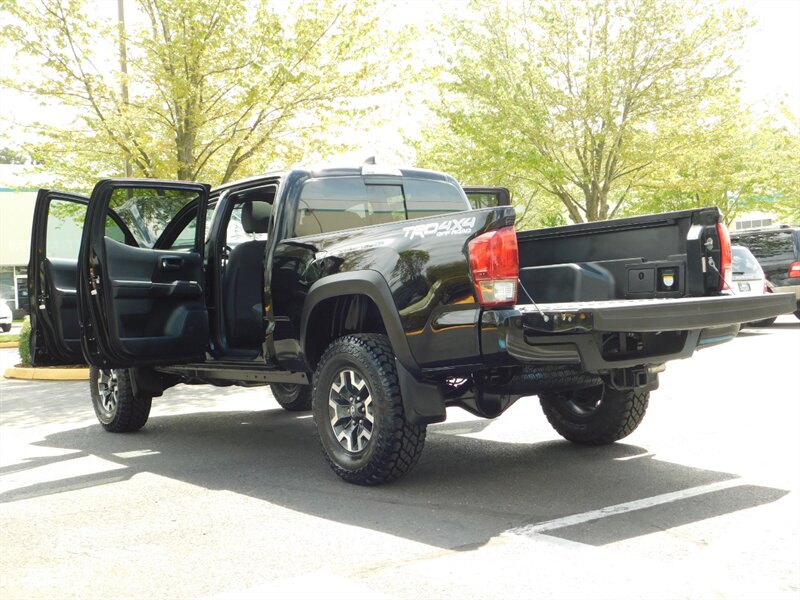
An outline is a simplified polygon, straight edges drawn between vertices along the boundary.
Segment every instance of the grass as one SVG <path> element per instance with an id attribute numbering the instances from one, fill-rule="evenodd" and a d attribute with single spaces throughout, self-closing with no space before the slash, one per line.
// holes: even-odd
<path id="1" fill-rule="evenodd" d="M 9 334 L 0 334 L 0 342 L 18 342 L 20 337 L 19 334 L 13 334 L 7 333 Z"/>

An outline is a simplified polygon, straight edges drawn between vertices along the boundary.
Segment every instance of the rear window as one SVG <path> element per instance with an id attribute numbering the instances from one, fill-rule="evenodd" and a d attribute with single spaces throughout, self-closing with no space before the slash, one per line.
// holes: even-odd
<path id="1" fill-rule="evenodd" d="M 404 184 L 408 213 L 408 218 L 412 219 L 468 210 L 471 208 L 468 202 L 462 194 L 461 190 L 451 183 L 444 181 L 438 181 L 415 179 L 405 179 Z"/>
<path id="2" fill-rule="evenodd" d="M 733 275 L 745 279 L 758 279 L 762 277 L 763 272 L 758 262 L 752 254 L 745 247 L 732 246 Z"/>
<path id="3" fill-rule="evenodd" d="M 795 260 L 795 253 L 791 230 L 784 231 L 766 232 L 755 234 L 741 234 L 735 238 L 738 243 L 748 248 L 757 259 L 764 261 L 787 261 L 791 262 Z"/>
<path id="4" fill-rule="evenodd" d="M 295 236 L 303 236 L 331 232 L 363 226 L 380 224 L 467 210 L 470 208 L 460 189 L 451 183 L 416 179 L 403 179 L 401 184 L 365 184 L 361 177 L 330 177 L 306 181 L 302 190 L 295 219 Z"/>

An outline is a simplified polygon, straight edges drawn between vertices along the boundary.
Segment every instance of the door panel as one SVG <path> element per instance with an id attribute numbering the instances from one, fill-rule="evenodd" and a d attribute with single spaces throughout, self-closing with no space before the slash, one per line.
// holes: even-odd
<path id="1" fill-rule="evenodd" d="M 35 207 L 31 239 L 31 251 L 28 269 L 28 279 L 31 314 L 31 358 L 34 366 L 82 363 L 82 359 L 77 306 L 77 275 L 78 253 L 88 200 L 84 197 L 43 189 L 38 193 Z"/>
<path id="2" fill-rule="evenodd" d="M 100 366 L 126 367 L 149 364 L 163 365 L 202 361 L 209 341 L 209 328 L 205 297 L 203 242 L 208 186 L 194 183 L 136 180 L 104 180 L 96 186 L 90 201 L 85 235 L 81 246 L 79 282 L 79 309 L 86 328 L 85 352 L 91 363 Z M 194 239 L 177 249 L 161 248 L 174 244 L 175 223 L 188 218 L 199 224 Z M 113 238 L 105 224 L 112 206 L 135 239 L 133 243 Z"/>
<path id="3" fill-rule="evenodd" d="M 77 308 L 77 260 L 53 258 L 44 260 L 44 270 L 48 296 L 51 303 L 53 323 L 59 338 L 63 343 L 69 354 L 75 357 L 75 362 L 81 362 L 80 335 Z"/>
<path id="4" fill-rule="evenodd" d="M 203 288 L 199 283 L 203 276 L 202 257 L 196 253 L 182 253 L 136 248 L 105 238 L 107 275 L 118 318 L 109 323 L 113 336 L 118 337 L 122 349 L 132 355 L 148 352 L 149 347 L 158 346 L 161 352 L 180 353 L 187 338 L 193 338 L 197 335 L 208 335 Z"/>

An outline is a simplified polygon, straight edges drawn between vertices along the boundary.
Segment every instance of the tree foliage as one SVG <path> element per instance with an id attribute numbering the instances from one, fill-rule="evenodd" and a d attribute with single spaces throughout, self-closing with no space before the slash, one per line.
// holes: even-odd
<path id="1" fill-rule="evenodd" d="M 784 222 L 793 223 L 800 222 L 800 121 L 785 105 L 771 114 L 756 116 L 747 110 L 732 106 L 723 113 L 728 115 L 705 134 L 703 144 L 688 147 L 671 159 L 653 169 L 648 180 L 639 187 L 635 196 L 622 212 L 626 214 L 638 214 L 713 205 L 719 206 L 729 226 L 740 214 L 757 211 L 776 213 Z"/>
<path id="2" fill-rule="evenodd" d="M 610 218 L 643 188 L 654 184 L 653 176 L 675 168 L 689 152 L 695 157 L 731 118 L 723 111 L 731 104 L 718 100 L 737 97 L 732 52 L 739 46 L 749 21 L 743 12 L 677 0 L 595 0 L 587 2 L 548 0 L 522 0 L 502 3 L 475 0 L 476 18 L 453 23 L 449 30 L 452 48 L 447 69 L 450 79 L 435 110 L 449 136 L 425 136 L 420 156 L 430 166 L 460 155 L 482 173 L 514 181 L 530 195 L 536 189 L 561 202 L 573 222 Z"/>
<path id="3" fill-rule="evenodd" d="M 3 38 L 14 52 L 21 72 L 2 81 L 51 107 L 68 108 L 73 119 L 67 126 L 38 125 L 41 142 L 35 149 L 46 170 L 56 173 L 63 182 L 80 184 L 104 174 L 120 175 L 126 159 L 134 176 L 225 182 L 247 170 L 274 168 L 323 156 L 335 143 L 336 130 L 368 113 L 376 94 L 396 84 L 400 75 L 385 68 L 391 57 L 397 55 L 402 32 L 379 23 L 380 13 L 373 1 L 308 0 L 291 3 L 237 0 L 125 0 L 125 27 L 118 25 L 116 3 L 81 0 L 5 0 Z"/>

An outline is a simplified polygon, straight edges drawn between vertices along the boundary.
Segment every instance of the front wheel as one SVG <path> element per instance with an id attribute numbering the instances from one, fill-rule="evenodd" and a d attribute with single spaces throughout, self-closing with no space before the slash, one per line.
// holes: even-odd
<path id="1" fill-rule="evenodd" d="M 148 396 L 134 396 L 130 373 L 127 369 L 99 369 L 95 367 L 90 367 L 90 392 L 95 413 L 100 423 L 105 430 L 116 433 L 120 433 L 137 431 L 143 427 L 148 419 L 151 407 L 152 397 Z"/>
<path id="2" fill-rule="evenodd" d="M 426 433 L 426 425 L 413 425 L 406 420 L 392 348 L 386 336 L 373 334 L 347 335 L 334 341 L 325 351 L 314 374 L 313 397 L 313 414 L 318 436 L 327 461 L 336 474 L 346 481 L 361 485 L 375 485 L 396 480 L 409 471 L 417 462 L 423 449 Z"/>
<path id="3" fill-rule="evenodd" d="M 301 412 L 310 410 L 312 402 L 311 391 L 311 386 L 298 384 L 276 383 L 270 384 L 272 393 L 276 400 L 283 409 L 292 412 Z"/>
<path id="4" fill-rule="evenodd" d="M 604 384 L 599 386 L 577 390 L 540 394 L 540 403 L 544 413 L 552 427 L 564 438 L 575 443 L 586 445 L 603 445 L 615 442 L 629 435 L 639 426 L 645 415 L 649 401 L 649 392 L 637 390 L 617 390 Z"/>

